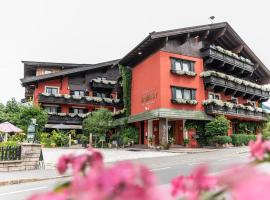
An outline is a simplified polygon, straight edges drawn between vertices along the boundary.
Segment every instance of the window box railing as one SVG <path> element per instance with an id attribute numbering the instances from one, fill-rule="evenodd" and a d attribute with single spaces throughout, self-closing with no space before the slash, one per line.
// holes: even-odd
<path id="1" fill-rule="evenodd" d="M 88 104 L 106 106 L 112 106 L 121 107 L 122 103 L 121 103 L 120 99 L 107 98 L 88 96 L 82 96 L 70 95 L 64 94 L 66 95 L 58 94 L 56 95 L 43 93 L 39 95 L 39 103 L 44 103 L 63 104 Z"/>
<path id="2" fill-rule="evenodd" d="M 224 102 L 220 100 L 207 100 L 203 102 L 204 107 L 205 105 L 205 110 L 207 114 L 214 115 L 220 114 L 223 115 L 227 115 L 235 117 L 248 118 L 252 118 L 258 120 L 267 120 L 267 118 L 268 114 L 263 110 L 262 109 L 257 107 L 245 106 L 241 104 L 235 104 L 228 102 Z"/>
<path id="3" fill-rule="evenodd" d="M 195 77 L 196 75 L 196 73 L 191 71 L 185 71 L 172 69 L 171 72 L 173 74 L 178 75 L 182 76 L 180 75 L 186 76 Z"/>
<path id="4" fill-rule="evenodd" d="M 211 46 L 201 49 L 202 55 L 205 59 L 211 59 L 216 60 L 227 65 L 229 65 L 233 67 L 233 68 L 237 68 L 245 71 L 249 74 L 252 74 L 254 70 L 254 65 L 250 60 L 243 57 L 239 56 L 236 54 L 222 48 L 218 46 L 213 45 L 209 45 Z M 216 63 L 212 65 L 214 66 L 212 67 L 217 67 Z M 211 62 L 205 63 L 210 65 L 212 63 Z M 226 69 L 226 67 L 223 68 Z"/>
<path id="5" fill-rule="evenodd" d="M 229 75 L 218 72 L 212 71 L 206 71 L 200 74 L 200 76 L 204 78 L 204 82 L 207 89 L 209 87 L 212 89 L 216 87 L 222 88 L 226 90 L 227 89 L 238 92 L 238 94 L 243 96 L 248 99 L 252 99 L 265 101 L 269 98 L 270 94 L 270 90 L 269 87 L 262 86 L 254 83 L 237 78 L 234 77 Z"/>
<path id="6" fill-rule="evenodd" d="M 48 123 L 51 124 L 68 124 L 77 125 L 81 125 L 83 121 L 90 113 L 84 114 L 80 114 L 68 113 L 70 114 L 64 113 L 49 113 Z"/>
<path id="7" fill-rule="evenodd" d="M 196 105 L 199 103 L 195 100 L 191 100 L 183 99 L 172 99 L 172 101 L 171 99 L 172 103 L 177 104 L 183 104 L 192 105 Z"/>

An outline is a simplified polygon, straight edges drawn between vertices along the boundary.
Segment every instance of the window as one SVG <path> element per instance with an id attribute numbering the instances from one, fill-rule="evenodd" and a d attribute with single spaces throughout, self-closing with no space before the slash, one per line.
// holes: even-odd
<path id="1" fill-rule="evenodd" d="M 49 94 L 58 94 L 59 88 L 55 87 L 45 87 L 45 92 Z"/>
<path id="2" fill-rule="evenodd" d="M 179 99 L 194 100 L 196 99 L 196 90 L 194 89 L 184 88 L 172 87 L 173 100 L 174 99 Z"/>
<path id="3" fill-rule="evenodd" d="M 75 91 L 71 91 L 71 95 L 80 96 L 85 96 L 85 91 L 79 90 L 73 90 Z"/>
<path id="4" fill-rule="evenodd" d="M 97 97 L 108 98 L 109 96 L 107 93 L 95 92 L 94 91 L 93 96 Z"/>
<path id="5" fill-rule="evenodd" d="M 44 107 L 47 112 L 50 113 L 57 113 L 58 109 L 57 110 L 57 106 L 48 106 Z"/>
<path id="6" fill-rule="evenodd" d="M 235 104 L 238 104 L 238 98 L 234 97 L 231 97 L 231 102 Z"/>
<path id="7" fill-rule="evenodd" d="M 71 108 L 70 111 L 70 113 L 79 114 L 83 114 L 88 112 L 89 111 L 85 108 Z"/>
<path id="8" fill-rule="evenodd" d="M 220 94 L 211 92 L 209 92 L 208 97 L 208 99 L 213 99 L 220 100 L 221 98 L 220 99 Z"/>
<path id="9" fill-rule="evenodd" d="M 194 72 L 194 63 L 193 61 L 189 61 L 176 58 L 171 58 L 171 69 L 173 70 L 188 71 Z"/>

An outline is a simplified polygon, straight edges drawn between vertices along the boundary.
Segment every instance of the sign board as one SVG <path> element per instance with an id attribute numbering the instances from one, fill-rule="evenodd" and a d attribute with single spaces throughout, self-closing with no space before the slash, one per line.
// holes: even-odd
<path id="1" fill-rule="evenodd" d="M 36 130 L 35 124 L 31 123 L 28 127 L 27 132 L 27 141 L 29 142 L 33 142 L 35 138 L 35 134 Z"/>

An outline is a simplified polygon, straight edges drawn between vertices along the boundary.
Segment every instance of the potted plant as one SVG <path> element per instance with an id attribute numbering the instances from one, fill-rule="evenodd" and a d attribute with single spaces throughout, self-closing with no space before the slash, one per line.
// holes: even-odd
<path id="1" fill-rule="evenodd" d="M 152 136 L 148 136 L 148 145 L 150 148 L 153 144 L 153 137 Z"/>

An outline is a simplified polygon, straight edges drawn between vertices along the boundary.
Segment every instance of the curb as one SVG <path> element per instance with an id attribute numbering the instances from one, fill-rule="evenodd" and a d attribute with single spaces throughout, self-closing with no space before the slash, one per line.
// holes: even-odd
<path id="1" fill-rule="evenodd" d="M 62 178 L 67 178 L 72 176 L 70 175 L 65 175 L 63 176 L 48 177 L 36 178 L 26 178 L 18 179 L 8 180 L 4 180 L 0 181 L 0 186 L 12 185 L 16 184 L 27 183 L 41 181 L 46 180 L 50 180 Z"/>

